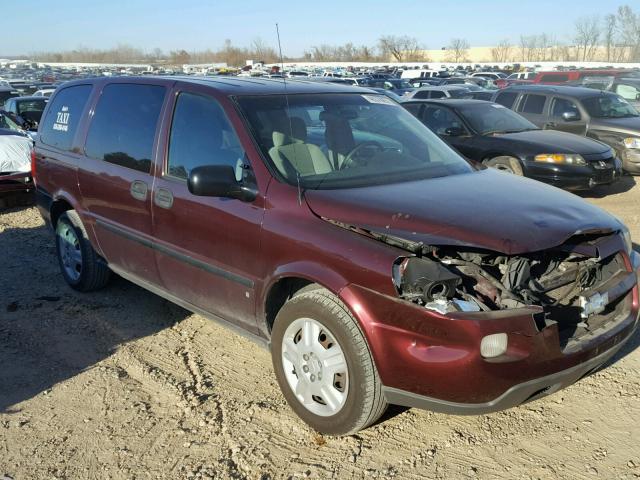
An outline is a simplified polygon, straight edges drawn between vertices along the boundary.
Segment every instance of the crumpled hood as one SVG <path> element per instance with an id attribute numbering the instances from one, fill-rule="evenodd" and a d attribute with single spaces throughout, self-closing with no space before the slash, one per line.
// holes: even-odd
<path id="1" fill-rule="evenodd" d="M 535 150 L 539 153 L 574 153 L 584 155 L 602 154 L 610 151 L 610 147 L 606 145 L 589 138 L 565 132 L 550 130 L 532 130 L 522 132 L 503 134 L 499 134 L 495 136 L 505 141 L 514 141 L 528 145 L 531 150 Z"/>
<path id="2" fill-rule="evenodd" d="M 477 172 L 403 183 L 339 190 L 306 190 L 305 197 L 308 205 L 315 214 L 323 218 L 429 245 L 458 245 L 482 248 L 506 254 L 518 254 L 543 250 L 560 245 L 576 233 L 617 231 L 623 225 L 613 216 L 572 194 L 539 182 L 490 169 Z"/>

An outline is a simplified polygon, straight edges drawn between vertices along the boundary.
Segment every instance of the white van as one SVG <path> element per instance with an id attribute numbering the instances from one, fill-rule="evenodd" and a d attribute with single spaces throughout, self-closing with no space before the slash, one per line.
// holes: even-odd
<path id="1" fill-rule="evenodd" d="M 438 76 L 439 72 L 434 70 L 418 69 L 409 69 L 402 72 L 401 78 L 406 79 L 425 78 L 429 78 Z"/>

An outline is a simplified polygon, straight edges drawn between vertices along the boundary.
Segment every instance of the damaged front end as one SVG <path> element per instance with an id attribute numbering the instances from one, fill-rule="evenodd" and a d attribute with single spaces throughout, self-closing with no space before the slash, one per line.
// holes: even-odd
<path id="1" fill-rule="evenodd" d="M 570 351 L 628 317 L 633 305 L 632 291 L 639 281 L 630 260 L 632 252 L 628 231 L 592 231 L 573 235 L 560 245 L 542 250 L 511 255 L 467 246 L 447 245 L 433 246 L 329 220 L 334 224 L 409 252 L 410 255 L 398 257 L 392 268 L 393 283 L 400 298 L 439 314 L 459 318 L 464 314 L 472 313 L 475 319 L 479 314 L 535 307 L 532 319 L 538 332 L 553 325 L 557 327 L 561 350 Z M 494 356 L 500 356 L 500 349 L 494 349 Z"/>
<path id="2" fill-rule="evenodd" d="M 621 235 L 609 232 L 605 234 L 586 234 L 573 236 L 560 246 L 542 251 L 515 255 L 507 255 L 478 249 L 448 246 L 423 246 L 413 250 L 414 256 L 400 257 L 393 266 L 393 281 L 400 297 L 444 315 L 456 312 L 487 312 L 537 306 L 542 308 L 541 313 L 533 316 L 539 331 L 551 325 L 557 325 L 562 349 L 567 348 L 620 318 L 625 318 L 630 313 L 632 298 L 627 294 L 637 283 L 636 275 L 625 260 L 621 250 Z"/>

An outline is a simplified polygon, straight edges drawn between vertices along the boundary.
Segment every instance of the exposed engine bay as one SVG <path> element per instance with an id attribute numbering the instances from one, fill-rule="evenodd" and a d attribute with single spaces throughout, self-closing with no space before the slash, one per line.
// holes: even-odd
<path id="1" fill-rule="evenodd" d="M 619 252 L 609 252 L 603 259 L 596 245 L 618 232 L 574 236 L 561 245 L 543 251 L 512 255 L 460 246 L 432 246 L 333 222 L 341 226 L 411 252 L 413 256 L 400 257 L 393 266 L 393 281 L 400 298 L 444 315 L 455 312 L 487 312 L 533 306 L 543 307 L 542 313 L 535 318 L 538 330 L 557 323 L 563 343 L 594 331 L 622 314 L 630 308 L 627 288 L 623 286 L 630 275 Z M 613 287 L 617 294 L 610 298 L 608 293 Z"/>
<path id="2" fill-rule="evenodd" d="M 511 309 L 535 305 L 543 307 L 544 313 L 538 320 L 540 329 L 552 323 L 557 323 L 567 339 L 595 329 L 618 312 L 619 298 L 609 298 L 608 287 L 628 274 L 621 256 L 617 252 L 604 259 L 570 251 L 565 245 L 553 250 L 510 256 L 492 252 L 446 246 L 426 248 L 423 255 L 403 258 L 394 266 L 394 282 L 401 298 L 418 304 L 442 314 L 459 311 L 487 311 Z"/>

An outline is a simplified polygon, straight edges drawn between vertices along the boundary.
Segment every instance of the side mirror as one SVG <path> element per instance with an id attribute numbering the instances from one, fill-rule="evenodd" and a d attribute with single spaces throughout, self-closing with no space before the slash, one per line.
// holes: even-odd
<path id="1" fill-rule="evenodd" d="M 640 101 L 640 93 L 636 94 L 636 100 L 639 101 Z"/>
<path id="2" fill-rule="evenodd" d="M 561 114 L 563 120 L 568 121 L 575 121 L 580 120 L 580 116 L 578 112 L 574 111 L 567 111 Z"/>
<path id="3" fill-rule="evenodd" d="M 232 166 L 226 165 L 209 165 L 197 167 L 191 170 L 187 182 L 190 193 L 197 196 L 201 196 L 220 197 L 238 199 L 245 202 L 251 202 L 256 198 L 257 194 L 256 189 L 236 180 L 235 170 Z"/>
<path id="4" fill-rule="evenodd" d="M 444 134 L 448 136 L 455 137 L 457 137 L 465 135 L 465 132 L 463 128 L 459 127 L 449 127 L 444 130 Z"/>

